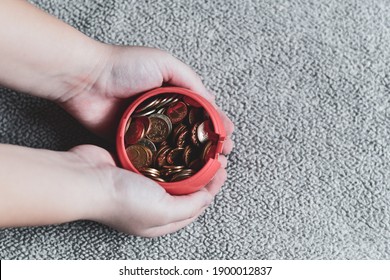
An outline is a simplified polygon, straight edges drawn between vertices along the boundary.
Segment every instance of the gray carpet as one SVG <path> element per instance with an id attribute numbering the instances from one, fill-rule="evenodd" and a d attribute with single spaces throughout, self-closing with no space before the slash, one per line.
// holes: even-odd
<path id="1" fill-rule="evenodd" d="M 233 138 L 237 146 L 229 158 L 228 181 L 205 214 L 188 227 L 174 234 L 154 239 L 147 239 L 124 235 L 94 222 L 78 222 L 55 226 L 0 230 L 0 259 L 390 259 L 390 3 L 386 1 L 278 1 L 232 0 L 206 1 L 153 1 L 97 0 L 83 1 L 35 0 L 34 3 L 92 37 L 109 43 L 152 46 L 167 50 L 194 68 L 203 78 L 206 85 L 218 93 L 217 101 L 237 125 Z M 54 104 L 0 88 L 0 142 L 57 150 L 64 150 L 81 143 L 107 144 L 88 132 Z"/>

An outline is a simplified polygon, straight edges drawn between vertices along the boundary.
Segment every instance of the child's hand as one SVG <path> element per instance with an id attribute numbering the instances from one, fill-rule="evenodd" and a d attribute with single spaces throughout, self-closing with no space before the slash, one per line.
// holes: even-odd
<path id="1" fill-rule="evenodd" d="M 157 184 L 153 181 L 135 173 L 116 167 L 111 155 L 104 149 L 90 145 L 78 146 L 67 152 L 58 152 L 0 144 L 0 227 L 30 226 L 54 224 L 86 219 L 101 222 L 127 233 L 149 237 L 161 235 L 176 231 L 195 220 L 209 204 L 226 178 L 226 173 L 222 167 L 213 180 L 203 189 L 193 194 L 182 196 L 172 196 L 168 194 Z M 226 168 L 226 159 L 221 157 L 221 164 Z"/>
<path id="2" fill-rule="evenodd" d="M 213 180 L 203 189 L 195 193 L 182 196 L 172 196 L 167 193 L 155 182 L 145 177 L 116 167 L 110 154 L 103 149 L 93 146 L 84 145 L 73 148 L 70 152 L 76 154 L 79 160 L 86 163 L 84 174 L 90 174 L 91 178 L 91 184 L 96 181 L 96 178 L 101 178 L 99 187 L 90 185 L 92 192 L 94 188 L 97 191 L 103 190 L 106 195 L 103 203 L 95 207 L 96 212 L 93 210 L 91 216 L 83 217 L 101 222 L 119 230 L 127 233 L 149 237 L 159 236 L 176 231 L 184 227 L 196 219 L 205 209 L 211 202 L 223 183 L 226 179 L 226 159 L 222 156 L 220 160 L 223 166 L 217 173 Z"/>
<path id="3" fill-rule="evenodd" d="M 100 61 L 87 79 L 75 85 L 60 104 L 88 128 L 97 133 L 113 139 L 116 131 L 118 120 L 128 102 L 125 100 L 134 95 L 158 87 L 166 83 L 172 85 L 185 87 L 197 92 L 214 104 L 214 97 L 206 90 L 198 76 L 187 66 L 167 53 L 156 49 L 136 47 L 124 47 L 104 46 Z M 168 194 L 155 182 L 137 174 L 115 167 L 112 158 L 103 150 L 96 148 L 80 146 L 74 150 L 84 159 L 94 165 L 101 166 L 100 172 L 110 179 L 107 187 L 112 195 L 105 212 L 98 216 L 93 218 L 120 230 L 130 233 L 146 236 L 155 236 L 178 230 L 193 221 L 208 205 L 226 180 L 226 158 L 221 155 L 220 160 L 222 165 L 214 179 L 204 188 L 198 192 L 184 196 L 172 196 Z M 233 132 L 233 123 L 218 109 L 224 122 L 228 136 Z M 224 153 L 229 153 L 233 145 L 228 137 L 224 146 Z M 97 154 L 106 155 L 96 157 Z"/>
<path id="4" fill-rule="evenodd" d="M 91 71 L 88 77 L 77 81 L 66 95 L 58 99 L 63 107 L 88 128 L 96 133 L 113 139 L 120 115 L 128 104 L 127 99 L 136 94 L 167 84 L 184 87 L 193 90 L 214 103 L 214 96 L 206 90 L 197 74 L 186 65 L 167 53 L 157 49 L 138 47 L 124 47 L 101 45 L 99 59 L 91 65 Z M 224 122 L 228 136 L 233 132 L 233 123 L 218 109 Z M 224 152 L 229 153 L 232 147 L 232 140 L 226 139 Z"/>
<path id="5" fill-rule="evenodd" d="M 58 102 L 64 108 L 89 129 L 107 138 L 114 139 L 119 119 L 131 96 L 166 84 L 183 87 L 193 90 L 212 102 L 214 97 L 206 90 L 198 76 L 187 66 L 167 53 L 156 49 L 137 47 L 116 47 L 96 42 L 73 28 L 24 1 L 2 0 L 0 4 L 0 53 L 2 60 L 0 64 L 0 85 Z M 95 146 L 79 146 L 66 153 L 37 150 L 0 144 L 0 226 L 20 226 L 59 223 L 82 219 L 90 219 L 102 222 L 129 233 L 147 236 L 161 235 L 182 228 L 196 218 L 210 202 L 226 179 L 226 158 L 220 155 L 221 167 L 209 185 L 196 193 L 184 196 L 171 196 L 153 181 L 117 167 L 108 152 Z M 219 110 L 229 137 L 233 130 L 233 123 Z M 223 153 L 228 154 L 234 145 L 229 138 L 225 142 Z M 18 176 L 22 169 L 24 176 Z"/>

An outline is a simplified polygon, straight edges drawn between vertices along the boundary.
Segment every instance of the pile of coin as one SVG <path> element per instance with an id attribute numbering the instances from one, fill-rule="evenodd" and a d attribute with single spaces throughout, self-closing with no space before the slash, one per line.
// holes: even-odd
<path id="1" fill-rule="evenodd" d="M 183 180 L 192 176 L 201 169 L 208 160 L 214 156 L 218 138 L 214 131 L 213 125 L 207 112 L 194 100 L 186 96 L 173 94 L 166 94 L 155 97 L 151 97 L 138 106 L 127 122 L 124 140 L 127 155 L 133 166 L 142 174 L 158 182 L 174 182 Z"/>

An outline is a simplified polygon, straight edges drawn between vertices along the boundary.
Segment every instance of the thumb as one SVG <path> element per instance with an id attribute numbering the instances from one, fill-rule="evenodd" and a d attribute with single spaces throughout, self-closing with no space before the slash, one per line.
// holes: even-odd
<path id="1" fill-rule="evenodd" d="M 167 60 L 164 60 L 163 71 L 163 78 L 165 83 L 172 85 L 186 88 L 191 90 L 199 94 L 211 102 L 214 102 L 215 98 L 214 94 L 207 90 L 203 83 L 201 79 L 197 73 L 187 65 L 178 59 L 171 55 L 167 53 L 168 55 Z"/>
<path id="2" fill-rule="evenodd" d="M 167 224 L 171 223 L 175 223 L 195 218 L 200 214 L 200 210 L 208 206 L 211 202 L 213 198 L 209 192 L 204 189 L 199 191 L 188 195 L 174 196 L 169 196 L 165 201 L 164 207 L 165 215 L 168 219 L 164 221 Z"/>
<path id="3" fill-rule="evenodd" d="M 109 152 L 104 149 L 97 146 L 91 145 L 78 145 L 80 146 L 76 146 L 68 151 L 74 154 L 75 154 L 85 161 L 95 166 L 98 165 L 107 165 L 116 166 L 115 161 L 113 157 Z"/>

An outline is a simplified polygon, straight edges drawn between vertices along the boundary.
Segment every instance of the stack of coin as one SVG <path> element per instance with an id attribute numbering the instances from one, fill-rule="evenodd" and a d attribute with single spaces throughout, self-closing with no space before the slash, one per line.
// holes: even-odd
<path id="1" fill-rule="evenodd" d="M 174 182 L 184 180 L 196 174 L 207 162 L 215 154 L 216 142 L 218 138 L 214 131 L 213 125 L 207 112 L 194 100 L 186 96 L 171 94 L 166 94 L 150 98 L 137 107 L 127 122 L 124 140 L 126 147 L 126 152 L 129 159 L 135 168 L 144 175 L 158 182 Z"/>

